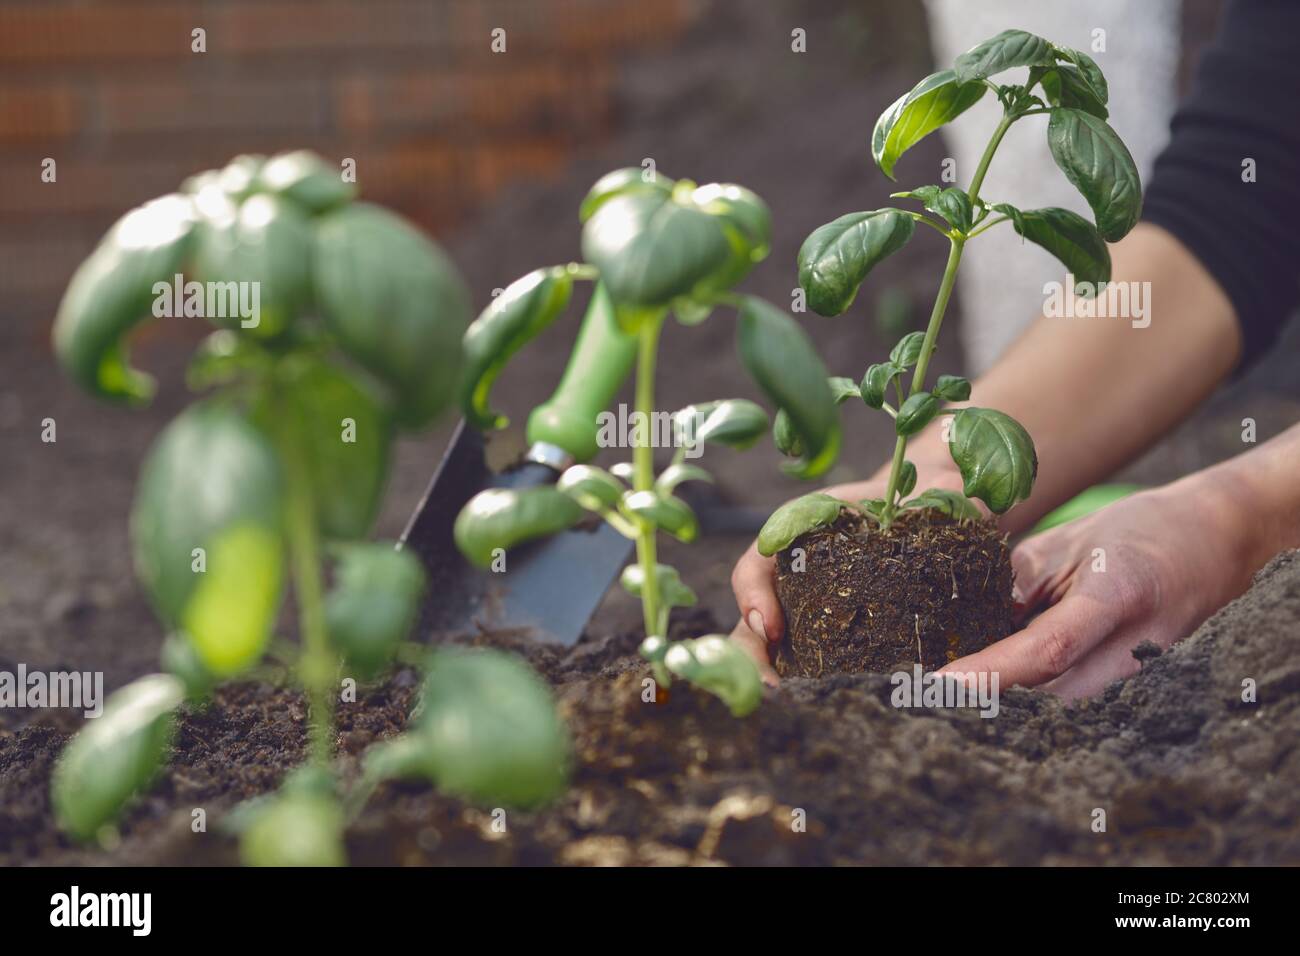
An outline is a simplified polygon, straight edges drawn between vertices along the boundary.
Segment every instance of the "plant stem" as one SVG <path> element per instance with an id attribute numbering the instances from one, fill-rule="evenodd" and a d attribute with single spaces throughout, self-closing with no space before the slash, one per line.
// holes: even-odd
<path id="1" fill-rule="evenodd" d="M 1006 132 L 1018 117 L 1012 114 L 1004 114 L 984 152 L 978 165 L 967 192 L 973 204 L 976 201 L 994 154 Z"/>
<path id="2" fill-rule="evenodd" d="M 950 253 L 927 327 L 921 351 L 908 392 L 908 397 L 923 390 L 929 363 L 954 285 L 966 238 L 955 234 L 950 237 Z M 897 438 L 886 490 L 885 505 L 881 510 L 880 521 L 882 528 L 889 528 L 896 513 L 895 498 L 899 485 L 906 452 L 907 437 L 900 434 Z M 973 203 L 978 201 L 978 192 L 982 185 L 996 151 L 1007 131 L 1019 116 L 1011 113 L 1004 113 L 980 160 L 967 192 Z"/>
<path id="3" fill-rule="evenodd" d="M 908 394 L 909 396 L 923 390 L 928 367 L 951 295 L 954 285 L 965 242 L 961 239 L 952 239 L 947 263 L 926 331 Z"/>
<path id="4" fill-rule="evenodd" d="M 338 660 L 330 647 L 324 621 L 323 592 L 320 568 L 320 546 L 310 474 L 300 442 L 301 424 L 296 414 L 283 414 L 281 418 L 280 449 L 285 468 L 287 489 L 287 528 L 296 602 L 298 607 L 301 645 L 299 672 L 308 700 L 312 760 L 325 767 L 332 758 L 333 695 L 331 685 Z"/>
<path id="5" fill-rule="evenodd" d="M 663 321 L 662 315 L 644 321 L 639 333 L 634 409 L 638 414 L 638 421 L 644 423 L 644 430 L 634 448 L 634 489 L 638 491 L 652 490 L 654 483 L 654 452 L 652 443 L 654 400 L 654 381 L 658 343 Z M 636 539 L 638 562 L 643 572 L 642 593 L 643 619 L 646 636 L 659 636 L 660 622 L 658 583 L 657 578 L 656 527 L 649 522 L 638 519 L 638 533 Z"/>
<path id="6" fill-rule="evenodd" d="M 964 245 L 964 239 L 952 238 L 946 267 L 927 327 L 921 351 L 908 393 L 909 397 L 923 389 L 929 362 L 953 289 Z M 886 528 L 891 524 L 896 510 L 894 500 L 901 476 L 907 443 L 907 436 L 899 435 L 897 439 L 885 496 L 885 505 L 881 513 L 881 525 Z"/>

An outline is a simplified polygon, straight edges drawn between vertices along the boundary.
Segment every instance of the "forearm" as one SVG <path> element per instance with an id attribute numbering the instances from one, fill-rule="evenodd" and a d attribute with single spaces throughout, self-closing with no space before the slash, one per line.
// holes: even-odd
<path id="1" fill-rule="evenodd" d="M 1086 318 L 1040 317 L 986 374 L 973 384 L 971 404 L 997 408 L 1021 422 L 1033 437 L 1039 460 L 1039 474 L 1032 497 L 1002 519 L 1007 530 L 1017 532 L 1083 488 L 1111 474 L 1189 414 L 1231 372 L 1240 352 L 1240 335 L 1232 307 L 1220 287 L 1182 245 L 1160 228 L 1142 223 L 1113 249 L 1113 282 L 1150 283 L 1146 304 L 1149 326 L 1135 327 L 1129 318 L 1106 317 Z M 908 455 L 921 469 L 950 467 L 940 419 L 910 444 Z"/>

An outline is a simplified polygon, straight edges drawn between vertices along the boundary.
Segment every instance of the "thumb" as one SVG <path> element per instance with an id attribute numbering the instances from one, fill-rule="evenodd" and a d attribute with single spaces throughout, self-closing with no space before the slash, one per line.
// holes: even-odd
<path id="1" fill-rule="evenodd" d="M 731 581 L 741 618 L 756 635 L 771 643 L 779 642 L 784 633 L 784 621 L 781 607 L 775 592 L 775 558 L 761 556 L 754 542 L 744 553 L 733 570 Z"/>
<path id="2" fill-rule="evenodd" d="M 1120 622 L 1121 609 L 1113 602 L 1106 602 L 1094 596 L 1072 592 L 1028 624 L 1024 629 L 980 651 L 945 666 L 940 671 L 959 675 L 984 672 L 998 673 L 1001 686 L 1036 686 L 1062 674 L 1110 635 Z"/>

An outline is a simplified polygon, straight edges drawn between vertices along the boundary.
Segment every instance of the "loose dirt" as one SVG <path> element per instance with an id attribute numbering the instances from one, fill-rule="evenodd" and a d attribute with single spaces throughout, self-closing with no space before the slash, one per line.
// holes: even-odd
<path id="1" fill-rule="evenodd" d="M 991 522 L 959 522 L 928 510 L 902 513 L 887 531 L 862 517 L 845 512 L 832 526 L 803 536 L 778 555 L 777 591 L 787 623 L 787 641 L 777 661 L 777 673 L 813 677 L 836 673 L 909 671 L 917 661 L 928 671 L 975 652 L 1012 632 L 1012 571 L 1007 540 Z"/>

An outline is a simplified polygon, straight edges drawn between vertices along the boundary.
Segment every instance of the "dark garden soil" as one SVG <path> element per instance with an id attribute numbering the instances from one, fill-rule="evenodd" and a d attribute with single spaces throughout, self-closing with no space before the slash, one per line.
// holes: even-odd
<path id="1" fill-rule="evenodd" d="M 1262 571 L 1253 590 L 1211 619 L 1191 638 L 1162 656 L 1147 645 L 1140 674 L 1090 701 L 1069 706 L 1039 691 L 1004 690 L 997 718 L 983 719 L 973 710 L 904 710 L 891 707 L 889 677 L 871 674 L 787 679 L 750 718 L 735 720 L 717 700 L 675 685 L 662 704 L 642 700 L 646 667 L 632 655 L 638 636 L 584 640 L 568 653 L 510 640 L 483 640 L 522 651 L 554 685 L 576 741 L 572 788 L 548 810 L 507 814 L 505 833 L 494 832 L 490 810 L 470 808 L 421 784 L 390 784 L 379 791 L 348 833 L 353 863 L 450 864 L 872 864 L 1121 862 L 1151 864 L 1300 863 L 1300 748 L 1300 552 L 1289 552 Z M 191 808 L 203 807 L 213 823 L 239 798 L 265 791 L 302 758 L 304 714 L 298 696 L 258 684 L 226 688 L 209 709 L 183 719 L 172 766 L 125 822 L 122 843 L 110 854 L 72 849 L 52 830 L 46 796 L 49 769 L 66 736 L 53 726 L 29 727 L 0 751 L 0 862 L 234 863 L 233 844 L 216 833 L 191 833 Z M 347 766 L 371 742 L 400 728 L 414 700 L 415 674 L 407 669 L 342 709 L 339 748 Z M 677 622 L 680 634 L 697 633 L 711 625 L 698 614 Z M 1258 703 L 1242 703 L 1243 680 L 1256 686 Z M 1097 808 L 1106 811 L 1106 832 L 1092 830 Z"/>
<path id="2" fill-rule="evenodd" d="M 1012 633 L 1012 571 L 1007 540 L 991 522 L 958 522 L 929 510 L 902 513 L 888 530 L 847 512 L 832 526 L 803 536 L 778 555 L 777 591 L 787 623 L 787 642 L 777 659 L 777 673 L 810 677 L 839 673 L 910 671 L 915 662 L 930 670 L 973 653 Z"/>
<path id="3" fill-rule="evenodd" d="M 493 833 L 489 815 L 416 784 L 384 786 L 348 832 L 355 863 L 811 863 L 1071 862 L 1300 863 L 1300 556 L 1275 560 L 1254 589 L 1169 653 L 1146 659 L 1142 672 L 1093 701 L 1070 707 L 1042 693 L 1004 689 L 996 720 L 968 711 L 895 710 L 887 676 L 862 674 L 787 679 L 751 717 L 736 721 L 717 701 L 675 686 L 664 704 L 642 704 L 643 665 L 634 655 L 640 611 L 617 587 L 602 605 L 584 640 L 568 653 L 516 643 L 555 686 L 575 738 L 573 786 L 553 808 L 509 815 L 506 834 Z M 627 64 L 624 132 L 553 181 L 524 184 L 445 241 L 481 303 L 526 270 L 577 255 L 575 209 L 598 174 L 652 156 L 667 175 L 744 182 L 769 200 L 777 227 L 774 254 L 746 286 L 776 302 L 789 300 L 796 247 L 809 230 L 849 209 L 879 206 L 882 186 L 864 152 L 867 124 L 926 68 L 923 31 L 879 18 L 918 15 L 921 5 L 804 5 L 797 20 L 824 44 L 816 57 L 789 58 L 790 4 L 720 4 L 722 25 L 707 23 L 667 54 Z M 77 393 L 50 360 L 47 327 L 8 322 L 0 297 L 0 668 L 101 670 L 108 691 L 156 668 L 163 635 L 131 574 L 126 521 L 139 464 L 149 442 L 184 403 L 183 359 L 203 330 L 180 324 L 154 326 L 136 346 L 136 360 L 161 380 L 156 403 L 143 411 L 106 407 Z M 81 718 L 70 711 L 0 709 L 0 863 L 233 863 L 233 845 L 218 832 L 222 815 L 239 800 L 272 789 L 303 754 L 303 708 L 298 696 L 263 683 L 225 687 L 209 710 L 184 717 L 168 770 L 125 819 L 118 845 L 86 851 L 66 843 L 52 828 L 47 798 L 50 766 Z M 1292 335 L 1273 356 L 1120 478 L 1164 482 L 1241 451 L 1241 420 L 1250 417 L 1262 442 L 1300 418 L 1300 336 Z M 758 397 L 735 361 L 731 316 L 720 315 L 697 328 L 668 328 L 659 386 L 662 409 L 720 397 Z M 701 609 L 676 623 L 681 634 L 729 629 L 736 615 L 727 577 L 752 532 L 706 536 L 690 548 L 667 543 L 663 556 L 700 595 Z M 415 670 L 403 670 L 341 710 L 338 746 L 348 772 L 369 743 L 403 727 L 419 684 Z M 705 461 L 725 501 L 766 509 L 809 488 L 781 475 L 769 443 L 743 455 L 711 451 Z M 804 323 L 833 374 L 857 376 L 897 338 L 876 332 L 868 303 L 845 318 Z M 553 388 L 572 340 L 557 331 L 526 349 L 502 377 L 501 405 L 516 423 Z M 394 537 L 424 489 L 449 428 L 401 443 L 378 533 Z M 866 474 L 886 459 L 894 439 L 889 423 L 845 410 L 846 454 L 827 484 Z M 944 263 L 942 245 L 913 242 L 872 276 L 922 301 Z M 958 302 L 936 364 L 958 374 Z M 944 145 L 933 136 L 916 149 L 918 170 L 938 164 Z M 208 833 L 191 833 L 191 813 L 207 810 Z M 46 417 L 57 421 L 57 444 L 39 440 Z M 1257 684 L 1258 704 L 1240 702 L 1245 679 Z M 1107 832 L 1091 831 L 1095 808 L 1107 811 Z M 801 810 L 806 832 L 791 830 Z"/>

